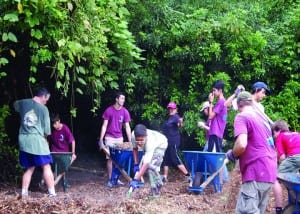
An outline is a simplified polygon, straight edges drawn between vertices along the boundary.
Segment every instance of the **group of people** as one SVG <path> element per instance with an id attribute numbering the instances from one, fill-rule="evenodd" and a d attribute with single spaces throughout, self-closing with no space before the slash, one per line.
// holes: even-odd
<path id="1" fill-rule="evenodd" d="M 234 161 L 239 159 L 240 170 L 242 177 L 242 183 L 236 207 L 236 213 L 264 213 L 267 204 L 270 191 L 273 190 L 275 198 L 275 210 L 276 214 L 282 213 L 283 202 L 282 189 L 281 185 L 277 179 L 277 173 L 299 173 L 300 165 L 300 133 L 290 131 L 287 123 L 283 120 L 278 120 L 274 123 L 264 112 L 264 107 L 261 103 L 262 99 L 271 92 L 265 82 L 257 82 L 253 84 L 251 93 L 247 92 L 243 86 L 239 85 L 233 94 L 226 100 L 222 93 L 224 88 L 220 81 L 216 81 L 213 86 L 213 93 L 209 95 L 208 100 L 203 103 L 201 110 L 206 121 L 204 122 L 198 122 L 198 127 L 203 128 L 206 132 L 206 143 L 204 151 L 222 151 L 222 132 L 226 118 L 226 111 L 230 106 L 239 111 L 234 120 L 234 135 L 235 141 L 233 149 L 226 152 L 228 159 Z M 212 102 L 215 95 L 218 99 L 214 107 Z"/>
<path id="2" fill-rule="evenodd" d="M 256 82 L 252 88 L 252 94 L 246 91 L 242 86 L 238 86 L 235 92 L 225 103 L 226 108 L 231 105 L 240 112 L 235 116 L 234 123 L 234 133 L 235 141 L 233 149 L 227 152 L 227 156 L 230 160 L 234 161 L 238 159 L 242 178 L 242 183 L 236 207 L 236 213 L 264 213 L 267 205 L 270 191 L 273 190 L 275 199 L 275 214 L 281 214 L 283 205 L 282 187 L 277 178 L 277 173 L 299 173 L 300 165 L 300 133 L 290 131 L 287 123 L 283 120 L 278 120 L 274 122 L 265 114 L 263 105 L 260 103 L 265 96 L 270 93 L 270 90 L 264 82 Z"/>
<path id="3" fill-rule="evenodd" d="M 115 97 L 115 103 L 107 108 L 102 115 L 103 122 L 101 127 L 99 140 L 98 144 L 100 149 L 104 147 L 117 147 L 124 142 L 122 128 L 124 123 L 128 142 L 132 142 L 133 149 L 134 171 L 135 176 L 130 186 L 136 189 L 139 181 L 147 170 L 149 178 L 152 194 L 154 196 L 159 196 L 161 187 L 168 179 L 168 174 L 169 168 L 174 166 L 179 168 L 185 176 L 188 182 L 190 178 L 190 174 L 185 167 L 178 154 L 178 150 L 180 143 L 180 135 L 179 128 L 182 126 L 183 120 L 178 114 L 177 110 L 177 106 L 175 102 L 170 102 L 167 107 L 169 114 L 168 119 L 162 124 L 162 134 L 161 132 L 148 129 L 142 124 L 137 124 L 132 133 L 129 123 L 131 120 L 128 110 L 124 107 L 125 97 L 124 93 L 118 92 Z M 109 156 L 107 156 L 107 171 L 108 177 L 107 186 L 111 187 L 114 185 L 124 185 L 120 180 L 112 175 L 112 162 Z M 144 155 L 142 164 L 139 163 L 138 150 L 144 150 Z M 163 164 L 164 172 L 163 176 L 160 175 L 160 168 Z"/>
<path id="4" fill-rule="evenodd" d="M 246 91 L 242 85 L 238 86 L 233 95 L 225 100 L 224 93 L 224 84 L 220 79 L 212 84 L 212 93 L 209 94 L 208 99 L 203 105 L 201 110 L 207 118 L 206 122 L 198 122 L 198 126 L 206 130 L 206 143 L 205 151 L 212 152 L 223 152 L 222 145 L 224 132 L 227 120 L 227 109 L 232 106 L 239 111 L 234 120 L 234 136 L 235 140 L 233 148 L 226 153 L 228 159 L 234 161 L 238 159 L 242 178 L 242 183 L 236 207 L 236 213 L 264 213 L 267 204 L 270 191 L 274 191 L 277 214 L 282 213 L 282 188 L 277 179 L 277 172 L 298 172 L 300 165 L 300 133 L 289 131 L 288 125 L 284 120 L 279 120 L 273 123 L 264 112 L 264 107 L 260 102 L 270 91 L 267 85 L 263 82 L 256 82 L 252 88 L 252 94 Z M 184 120 L 179 116 L 176 102 L 170 102 L 167 107 L 169 114 L 167 120 L 163 123 L 161 132 L 148 129 L 142 124 L 137 124 L 132 132 L 129 124 L 131 120 L 128 110 L 124 107 L 125 95 L 121 92 L 116 94 L 114 104 L 108 107 L 102 115 L 103 121 L 100 132 L 99 141 L 99 148 L 116 146 L 124 141 L 122 130 L 124 123 L 128 142 L 133 143 L 134 179 L 129 185 L 134 188 L 138 188 L 138 182 L 147 170 L 148 173 L 152 196 L 159 196 L 161 188 L 168 179 L 169 167 L 176 167 L 190 180 L 190 174 L 179 157 L 178 150 L 180 143 L 180 130 Z M 51 122 L 55 131 L 51 134 L 50 119 L 46 104 L 51 94 L 45 88 L 38 90 L 32 99 L 17 100 L 14 105 L 15 109 L 20 115 L 21 121 L 19 133 L 20 157 L 20 164 L 26 169 L 22 179 L 22 196 L 27 196 L 31 177 L 36 166 L 41 166 L 43 170 L 43 176 L 48 188 L 49 196 L 55 196 L 55 182 L 51 167 L 52 160 L 47 139 L 52 139 L 54 152 L 65 152 L 71 146 L 72 156 L 70 162 L 76 159 L 74 138 L 68 127 L 61 123 L 58 115 L 51 116 Z M 112 178 L 112 160 L 107 156 L 108 186 L 123 185 L 122 181 Z M 139 148 L 145 152 L 142 164 L 139 163 L 138 152 Z M 163 176 L 160 175 L 161 164 L 163 168 Z M 280 164 L 278 168 L 277 160 Z"/>
<path id="5" fill-rule="evenodd" d="M 69 165 L 76 159 L 75 148 L 75 141 L 73 135 L 67 125 L 61 123 L 59 115 L 54 113 L 50 115 L 47 107 L 45 106 L 50 97 L 49 90 L 42 88 L 35 92 L 33 99 L 27 99 L 17 100 L 14 104 L 15 111 L 19 113 L 20 117 L 20 125 L 18 138 L 20 151 L 19 156 L 20 165 L 26 169 L 22 177 L 22 182 L 21 197 L 28 197 L 28 191 L 32 176 L 36 167 L 41 167 L 43 171 L 43 181 L 47 185 L 49 197 L 56 196 L 55 186 L 58 182 L 60 178 L 64 177 Z M 71 149 L 71 155 L 68 157 L 61 156 L 53 157 L 50 153 L 50 147 L 52 152 L 69 152 Z M 59 162 L 57 170 L 59 174 L 56 179 L 54 178 L 52 162 Z M 51 132 L 51 123 L 54 129 Z"/>

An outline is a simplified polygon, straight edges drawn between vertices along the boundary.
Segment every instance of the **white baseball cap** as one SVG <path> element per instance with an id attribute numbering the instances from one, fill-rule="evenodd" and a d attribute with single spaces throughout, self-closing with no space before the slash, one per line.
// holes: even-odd
<path id="1" fill-rule="evenodd" d="M 202 112 L 204 109 L 208 108 L 210 104 L 209 105 L 209 101 L 205 101 L 202 105 L 202 107 L 200 111 Z"/>

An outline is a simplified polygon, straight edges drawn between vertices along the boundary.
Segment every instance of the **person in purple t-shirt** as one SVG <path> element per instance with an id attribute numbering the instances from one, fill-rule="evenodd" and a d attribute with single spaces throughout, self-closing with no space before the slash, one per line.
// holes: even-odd
<path id="1" fill-rule="evenodd" d="M 237 106 L 240 113 L 236 115 L 234 122 L 234 131 L 235 143 L 233 149 L 228 151 L 227 154 L 228 159 L 232 160 L 239 159 L 240 170 L 242 177 L 242 183 L 236 207 L 236 213 L 265 213 L 266 206 L 268 202 L 269 194 L 276 180 L 277 172 L 277 163 L 276 152 L 270 125 L 253 107 L 253 102 L 252 95 L 248 92 L 244 91 L 239 94 L 237 98 Z"/>
<path id="2" fill-rule="evenodd" d="M 227 120 L 227 108 L 224 104 L 226 100 L 224 97 L 223 93 L 224 89 L 224 85 L 223 81 L 219 80 L 218 80 L 213 83 L 212 88 L 213 92 L 209 94 L 208 100 L 210 105 L 209 106 L 208 117 L 211 121 L 209 132 L 208 143 L 208 152 L 212 152 L 215 149 L 216 152 L 222 152 L 222 140 Z M 217 99 L 217 101 L 213 107 L 213 101 L 215 96 Z"/>
<path id="3" fill-rule="evenodd" d="M 50 117 L 52 123 L 53 129 L 51 134 L 49 137 L 50 144 L 51 146 L 51 152 L 69 152 L 71 147 L 71 149 L 72 155 L 70 160 L 70 156 L 64 155 L 52 155 L 54 160 L 57 164 L 58 169 L 58 175 L 55 180 L 55 185 L 56 185 L 62 177 L 65 182 L 65 174 L 70 166 L 76 158 L 77 157 L 75 153 L 75 140 L 73 135 L 69 128 L 66 124 L 62 123 L 61 123 L 59 114 L 55 113 L 53 113 Z"/>
<path id="4" fill-rule="evenodd" d="M 101 128 L 99 140 L 98 145 L 101 150 L 104 145 L 104 141 L 106 146 L 111 147 L 115 147 L 119 144 L 123 144 L 123 138 L 122 127 L 125 123 L 125 128 L 128 141 L 131 142 L 131 129 L 129 123 L 132 120 L 128 111 L 124 106 L 125 100 L 125 96 L 123 92 L 118 92 L 115 97 L 115 104 L 108 107 L 105 111 L 102 116 L 103 120 L 103 123 Z M 125 185 L 118 179 L 115 184 L 115 178 L 112 178 L 112 160 L 107 157 L 107 162 L 108 180 L 107 187 L 111 187 L 114 185 Z"/>

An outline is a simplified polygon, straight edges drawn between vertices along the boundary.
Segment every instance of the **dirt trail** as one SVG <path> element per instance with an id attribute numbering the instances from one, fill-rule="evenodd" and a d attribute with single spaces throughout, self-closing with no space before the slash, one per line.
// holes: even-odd
<path id="1" fill-rule="evenodd" d="M 68 178 L 70 187 L 65 194 L 62 187 L 59 183 L 57 187 L 57 197 L 48 198 L 44 191 L 32 184 L 30 195 L 27 199 L 20 199 L 19 194 L 20 188 L 15 186 L 0 184 L 0 213 L 123 213 L 144 213 L 148 214 L 161 213 L 165 214 L 178 213 L 176 214 L 186 213 L 225 214 L 233 214 L 240 185 L 240 175 L 238 170 L 233 170 L 230 174 L 230 180 L 223 187 L 222 193 L 214 193 L 212 186 L 208 186 L 202 194 L 196 195 L 188 191 L 188 183 L 184 183 L 184 176 L 175 170 L 171 170 L 169 180 L 163 187 L 161 197 L 153 199 L 150 195 L 150 189 L 147 177 L 145 177 L 145 186 L 133 192 L 132 196 L 129 199 L 126 194 L 129 186 L 120 187 L 111 189 L 105 186 L 107 179 L 105 167 L 105 160 L 99 154 L 79 155 L 78 158 L 71 167 Z M 274 198 L 271 194 L 269 205 L 265 214 L 271 214 L 273 210 Z M 127 182 L 123 179 L 122 181 Z"/>

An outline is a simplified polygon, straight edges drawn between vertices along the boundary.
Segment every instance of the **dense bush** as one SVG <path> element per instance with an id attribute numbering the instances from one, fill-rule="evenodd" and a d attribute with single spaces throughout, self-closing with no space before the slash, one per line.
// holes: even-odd
<path id="1" fill-rule="evenodd" d="M 0 178 L 0 182 L 6 181 L 7 182 L 13 182 L 17 183 L 20 179 L 21 173 L 21 168 L 19 164 L 18 159 L 19 154 L 18 150 L 14 145 L 10 145 L 8 136 L 7 135 L 5 128 L 5 121 L 6 119 L 10 114 L 9 106 L 5 105 L 0 108 L 0 161 L 1 171 Z"/>

